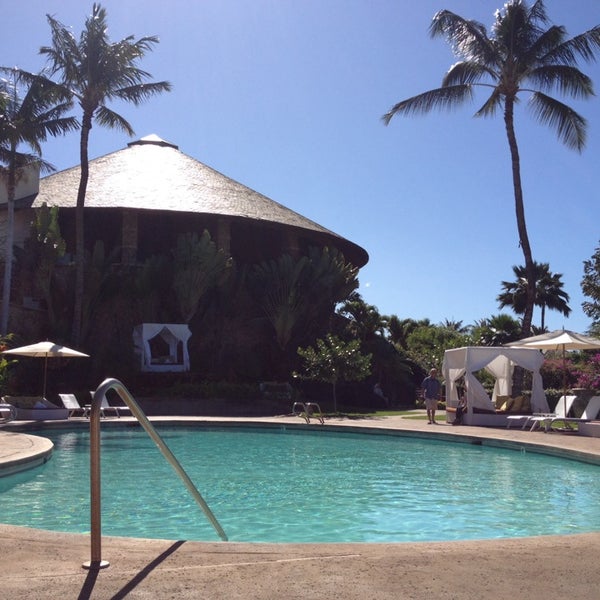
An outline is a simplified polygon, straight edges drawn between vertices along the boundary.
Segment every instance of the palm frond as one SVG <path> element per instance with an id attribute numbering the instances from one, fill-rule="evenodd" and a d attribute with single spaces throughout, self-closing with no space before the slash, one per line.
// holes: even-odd
<path id="1" fill-rule="evenodd" d="M 487 64 L 493 64 L 495 60 L 495 54 L 491 45 L 484 25 L 474 20 L 468 20 L 448 10 L 442 10 L 434 15 L 429 31 L 432 38 L 442 36 L 450 43 L 456 55 L 467 60 L 477 57 Z"/>
<path id="2" fill-rule="evenodd" d="M 457 85 L 476 83 L 486 76 L 489 76 L 492 81 L 497 81 L 498 77 L 496 72 L 484 65 L 475 61 L 461 61 L 452 65 L 444 77 L 442 83 L 442 87 Z"/>
<path id="3" fill-rule="evenodd" d="M 95 115 L 95 119 L 100 126 L 123 131 L 132 137 L 135 133 L 132 127 L 126 119 L 106 106 L 102 105 L 97 108 Z"/>
<path id="4" fill-rule="evenodd" d="M 136 105 L 140 104 L 149 98 L 165 91 L 169 91 L 173 88 L 170 83 L 166 81 L 156 82 L 140 84 L 122 88 L 115 91 L 114 96 L 123 100 L 131 102 Z"/>
<path id="5" fill-rule="evenodd" d="M 544 62 L 555 62 L 573 65 L 577 63 L 577 58 L 580 57 L 586 62 L 592 62 L 596 60 L 596 54 L 600 49 L 600 25 L 598 25 L 587 31 L 573 37 L 552 49 L 543 57 Z"/>
<path id="6" fill-rule="evenodd" d="M 541 33 L 532 44 L 527 54 L 523 58 L 525 63 L 532 64 L 536 64 L 537 62 L 554 64 L 556 61 L 549 61 L 547 57 L 551 56 L 552 52 L 563 44 L 566 36 L 566 29 L 562 26 L 553 26 Z"/>
<path id="7" fill-rule="evenodd" d="M 528 80 L 535 84 L 543 91 L 552 91 L 556 90 L 563 94 L 576 98 L 587 98 L 594 95 L 593 84 L 591 79 L 574 66 L 560 65 L 544 65 L 530 71 L 527 76 Z"/>
<path id="8" fill-rule="evenodd" d="M 581 151 L 585 145 L 586 139 L 586 120 L 569 106 L 555 99 L 540 92 L 536 92 L 532 96 L 529 103 L 536 117 L 541 123 L 546 124 L 556 131 L 559 140 L 569 147 Z"/>
<path id="9" fill-rule="evenodd" d="M 455 107 L 472 98 L 472 86 L 464 84 L 439 88 L 432 90 L 423 93 L 395 104 L 382 118 L 382 119 L 387 126 L 394 115 L 401 115 L 424 114 L 434 109 L 450 109 Z"/>
<path id="10" fill-rule="evenodd" d="M 530 8 L 529 11 L 529 20 L 532 22 L 539 22 L 543 24 L 546 24 L 550 22 L 545 9 L 544 0 L 536 0 Z"/>
<path id="11" fill-rule="evenodd" d="M 500 91 L 496 87 L 482 106 L 475 114 L 476 117 L 481 117 L 494 116 L 497 109 L 501 106 L 503 101 L 503 97 Z"/>

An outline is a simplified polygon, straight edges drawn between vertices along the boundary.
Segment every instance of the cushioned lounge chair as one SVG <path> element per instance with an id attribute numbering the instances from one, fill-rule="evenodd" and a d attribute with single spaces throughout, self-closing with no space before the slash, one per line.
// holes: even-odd
<path id="1" fill-rule="evenodd" d="M 57 394 L 62 402 L 64 407 L 69 411 L 68 416 L 69 418 L 73 417 L 77 413 L 81 413 L 81 416 L 87 416 L 88 411 L 87 411 L 86 407 L 82 407 L 74 394 Z"/>
<path id="2" fill-rule="evenodd" d="M 588 402 L 580 418 L 568 417 L 554 417 L 542 419 L 540 426 L 543 424 L 546 432 L 551 430 L 554 423 L 558 421 L 568 423 L 575 423 L 588 422 L 597 418 L 597 417 L 600 412 L 600 396 L 593 396 Z"/>

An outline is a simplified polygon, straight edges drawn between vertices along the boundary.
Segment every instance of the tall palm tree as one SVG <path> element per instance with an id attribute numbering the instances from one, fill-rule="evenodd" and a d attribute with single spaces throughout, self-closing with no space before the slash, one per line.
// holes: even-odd
<path id="1" fill-rule="evenodd" d="M 475 87 L 480 86 L 491 92 L 475 116 L 493 116 L 498 109 L 502 109 L 512 164 L 512 175 L 519 242 L 524 256 L 527 282 L 527 295 L 522 327 L 524 335 L 529 335 L 535 299 L 535 283 L 534 264 L 526 224 L 520 171 L 521 167 L 514 123 L 514 108 L 521 94 L 530 94 L 529 106 L 539 121 L 555 129 L 560 140 L 568 146 L 581 151 L 585 144 L 586 120 L 570 107 L 548 94 L 557 91 L 575 98 L 587 98 L 593 95 L 593 82 L 577 68 L 577 60 L 591 61 L 600 46 L 600 25 L 570 39 L 566 39 L 566 29 L 561 26 L 550 25 L 543 0 L 538 0 L 529 5 L 523 0 L 509 0 L 502 9 L 497 11 L 491 35 L 481 23 L 467 19 L 443 9 L 434 16 L 430 29 L 431 37 L 442 36 L 447 40 L 460 60 L 451 67 L 444 77 L 440 87 L 396 103 L 382 118 L 387 125 L 395 115 L 408 115 L 426 113 L 436 108 L 449 109 L 472 99 Z"/>
<path id="2" fill-rule="evenodd" d="M 541 331 L 545 331 L 545 309 L 555 310 L 568 317 L 571 312 L 568 302 L 570 297 L 563 289 L 562 274 L 555 274 L 550 271 L 548 263 L 538 263 L 534 261 L 535 291 L 535 306 L 541 307 Z M 527 297 L 527 280 L 525 266 L 512 266 L 517 281 L 511 282 L 501 281 L 503 292 L 497 298 L 500 308 L 509 307 L 517 314 L 523 314 L 525 310 Z"/>
<path id="3" fill-rule="evenodd" d="M 49 136 L 57 136 L 77 127 L 76 118 L 62 116 L 71 106 L 71 102 L 62 94 L 60 89 L 40 77 L 35 77 L 27 84 L 23 82 L 18 70 L 2 68 L 1 71 L 9 74 L 10 79 L 0 82 L 0 92 L 3 98 L 0 108 L 0 178 L 5 182 L 7 193 L 7 228 L 0 328 L 1 335 L 6 335 L 8 331 L 9 309 L 11 291 L 14 235 L 14 216 L 16 188 L 20 180 L 28 175 L 37 177 L 38 170 L 51 171 L 53 166 L 41 159 L 41 143 Z M 18 150 L 21 145 L 27 146 L 33 153 L 22 152 Z"/>
<path id="4" fill-rule="evenodd" d="M 81 172 L 76 205 L 76 274 L 73 325 L 73 342 L 80 344 L 84 278 L 84 207 L 89 174 L 88 144 L 93 122 L 101 126 L 121 130 L 131 136 L 135 133 L 126 119 L 108 108 L 107 103 L 114 100 L 130 102 L 136 105 L 159 93 L 171 90 L 171 84 L 165 81 L 157 82 L 148 81 L 151 75 L 138 67 L 138 62 L 159 40 L 154 36 L 141 38 L 135 41 L 132 35 L 116 42 L 109 41 L 106 10 L 95 3 L 92 10 L 92 15 L 86 19 L 85 26 L 78 41 L 70 30 L 50 15 L 47 15 L 52 34 L 52 45 L 42 47 L 39 53 L 48 56 L 51 77 L 59 74 L 61 84 L 76 100 L 82 110 L 80 144 L 80 164 Z"/>

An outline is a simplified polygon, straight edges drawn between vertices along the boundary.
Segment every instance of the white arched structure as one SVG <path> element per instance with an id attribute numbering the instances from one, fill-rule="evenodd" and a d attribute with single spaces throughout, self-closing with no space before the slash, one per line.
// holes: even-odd
<path id="1" fill-rule="evenodd" d="M 540 350 L 505 347 L 464 347 L 445 351 L 442 369 L 446 388 L 446 399 L 447 407 L 456 407 L 458 403 L 456 384 L 457 380 L 464 376 L 467 392 L 467 412 L 462 420 L 466 424 L 489 425 L 503 425 L 506 421 L 506 415 L 495 414 L 495 396 L 510 396 L 512 389 L 512 378 L 514 367 L 519 366 L 530 372 L 532 377 L 531 410 L 536 413 L 548 413 L 549 409 L 543 387 L 542 378 L 539 371 L 544 359 Z M 491 399 L 474 373 L 483 369 L 495 377 L 495 383 Z M 477 409 L 484 412 L 478 414 Z"/>
<path id="2" fill-rule="evenodd" d="M 188 341 L 191 336 L 190 327 L 186 324 L 145 323 L 135 327 L 133 337 L 135 350 L 140 360 L 140 370 L 147 372 L 181 372 L 190 370 L 190 362 L 188 348 Z"/>

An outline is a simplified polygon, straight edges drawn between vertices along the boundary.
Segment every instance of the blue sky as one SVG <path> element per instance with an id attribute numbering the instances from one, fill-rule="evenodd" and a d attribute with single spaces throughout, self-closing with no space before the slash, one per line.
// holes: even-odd
<path id="1" fill-rule="evenodd" d="M 141 64 L 157 80 L 171 80 L 174 90 L 141 106 L 113 105 L 132 124 L 138 138 L 153 133 L 178 145 L 182 151 L 366 248 L 371 260 L 360 272 L 361 294 L 383 314 L 441 322 L 448 318 L 468 324 L 500 312 L 496 300 L 502 281 L 513 279 L 512 265 L 524 264 L 517 237 L 508 148 L 501 118 L 479 120 L 472 116 L 485 97 L 478 94 L 474 104 L 449 113 L 436 113 L 416 118 L 395 118 L 387 128 L 379 119 L 395 102 L 437 86 L 455 57 L 442 39 L 430 40 L 427 30 L 435 11 L 445 8 L 490 26 L 502 0 L 131 0 L 105 0 L 111 40 L 157 34 L 161 41 Z M 600 244 L 599 212 L 600 162 L 600 97 L 581 102 L 564 99 L 589 121 L 589 141 L 582 155 L 563 146 L 551 130 L 536 123 L 525 107 L 525 96 L 516 116 L 527 221 L 534 258 L 562 275 L 573 311 L 569 319 L 550 311 L 546 326 L 584 331 L 591 325 L 581 308 L 583 264 Z M 45 14 L 52 14 L 79 35 L 92 4 L 78 0 L 36 0 L 26 3 L 4 3 L 0 64 L 38 71 L 44 64 L 38 48 L 51 42 Z M 600 23 L 600 5 L 597 0 L 546 0 L 549 17 L 574 35 Z M 43 156 L 60 170 L 78 164 L 78 135 L 73 134 L 45 144 Z M 129 140 L 123 133 L 93 128 L 89 156 L 95 157 L 124 148 Z M 581 65 L 581 70 L 593 78 L 600 95 L 600 65 Z"/>

